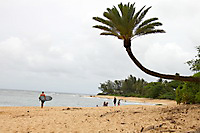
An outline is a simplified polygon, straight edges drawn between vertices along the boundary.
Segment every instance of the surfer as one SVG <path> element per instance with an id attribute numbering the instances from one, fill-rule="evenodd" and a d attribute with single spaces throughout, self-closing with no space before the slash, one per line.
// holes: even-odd
<path id="1" fill-rule="evenodd" d="M 40 93 L 40 97 L 43 96 L 44 98 L 44 100 L 41 100 L 41 107 L 42 109 L 46 98 L 46 96 L 43 91 L 41 95 Z"/>

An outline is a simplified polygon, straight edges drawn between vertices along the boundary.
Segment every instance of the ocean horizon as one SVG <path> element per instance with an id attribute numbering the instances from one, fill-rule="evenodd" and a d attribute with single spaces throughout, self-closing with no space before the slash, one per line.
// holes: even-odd
<path id="1" fill-rule="evenodd" d="M 49 92 L 47 91 L 45 92 L 46 96 L 51 96 L 53 99 L 50 101 L 46 101 L 44 105 L 45 106 L 56 106 L 75 107 L 91 107 L 102 106 L 104 101 L 108 102 L 108 106 L 113 106 L 113 99 L 101 98 L 93 97 L 92 98 L 90 94 L 79 94 L 75 93 L 55 92 Z M 41 93 L 41 91 L 24 90 L 6 89 L 0 89 L 0 106 L 40 106 L 39 96 Z M 146 103 L 142 103 L 125 101 L 121 100 L 121 105 L 152 105 L 154 104 Z"/>

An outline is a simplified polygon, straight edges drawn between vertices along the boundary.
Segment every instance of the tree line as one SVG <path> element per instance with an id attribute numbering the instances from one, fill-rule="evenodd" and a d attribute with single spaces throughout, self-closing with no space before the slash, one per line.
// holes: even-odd
<path id="1" fill-rule="evenodd" d="M 100 83 L 100 86 L 97 88 L 103 92 L 98 94 L 99 95 L 113 95 L 117 96 L 134 97 L 141 97 L 157 99 L 165 99 L 176 100 L 178 104 L 183 103 L 188 104 L 193 103 L 191 104 L 200 103 L 200 84 L 198 83 L 191 82 L 175 81 L 177 80 L 170 81 L 159 79 L 158 81 L 149 83 L 143 79 L 137 78 L 131 75 L 126 78 L 127 79 L 121 80 L 115 80 L 113 81 L 109 80 L 103 83 Z M 195 74 L 194 73 L 194 77 L 200 77 L 200 72 L 199 72 Z"/>
<path id="2" fill-rule="evenodd" d="M 153 82 L 149 83 L 143 79 L 137 78 L 131 75 L 126 78 L 127 79 L 121 80 L 117 80 L 113 81 L 109 80 L 103 83 L 100 83 L 99 90 L 101 90 L 103 92 L 98 94 L 101 95 L 108 95 L 129 96 L 142 97 L 160 99 L 168 99 L 175 100 L 176 98 L 176 88 L 180 85 L 184 83 L 180 81 L 172 81 L 168 82 L 167 80 L 163 81 L 164 80 L 160 79 L 156 82 Z"/>

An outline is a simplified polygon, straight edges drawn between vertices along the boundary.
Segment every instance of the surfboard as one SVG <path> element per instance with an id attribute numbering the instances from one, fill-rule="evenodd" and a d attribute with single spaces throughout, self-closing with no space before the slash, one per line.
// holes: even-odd
<path id="1" fill-rule="evenodd" d="M 40 96 L 39 99 L 39 100 L 44 101 L 51 101 L 52 99 L 52 97 L 50 96 L 46 96 L 46 100 L 44 96 Z"/>

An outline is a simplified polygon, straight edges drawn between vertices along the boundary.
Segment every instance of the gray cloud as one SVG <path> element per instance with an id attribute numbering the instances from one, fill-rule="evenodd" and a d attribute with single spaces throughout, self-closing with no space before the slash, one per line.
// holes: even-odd
<path id="1" fill-rule="evenodd" d="M 131 61 L 126 53 L 121 40 L 113 37 L 99 36 L 100 31 L 91 27 L 97 23 L 91 19 L 95 16 L 101 16 L 107 7 L 111 7 L 122 2 L 118 0 L 104 1 L 93 1 L 89 0 L 83 1 L 77 0 L 73 1 L 57 0 L 48 1 L 46 0 L 34 1 L 33 0 L 25 1 L 21 0 L 15 1 L 8 0 L 0 2 L 0 15 L 1 19 L 0 24 L 0 74 L 0 88 L 4 88 L 59 91 L 69 92 L 92 93 L 98 92 L 99 83 L 108 80 L 123 79 L 131 74 L 149 81 L 154 81 L 158 79 L 145 74 L 136 67 Z M 190 1 L 184 0 L 171 1 L 167 0 L 160 2 L 146 0 L 142 1 L 136 0 L 136 9 L 140 9 L 144 5 L 153 6 L 146 17 L 158 17 L 167 33 L 160 35 L 151 35 L 138 38 L 132 41 L 132 48 L 135 55 L 146 67 L 160 72 L 173 74 L 177 72 L 184 75 L 192 75 L 188 67 L 185 62 L 193 58 L 196 54 L 195 46 L 199 45 L 199 32 L 200 15 L 199 8 L 200 2 L 197 0 Z M 127 3 L 127 0 L 122 3 Z"/>

